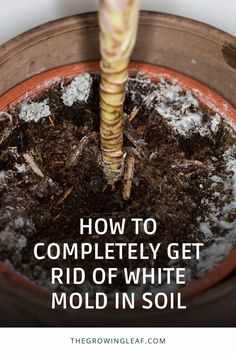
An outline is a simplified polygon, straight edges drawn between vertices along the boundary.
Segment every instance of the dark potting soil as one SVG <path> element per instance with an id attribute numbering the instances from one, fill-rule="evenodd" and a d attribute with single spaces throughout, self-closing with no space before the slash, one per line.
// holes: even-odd
<path id="1" fill-rule="evenodd" d="M 57 84 L 32 101 L 41 102 L 42 106 L 35 107 L 29 102 L 10 109 L 8 114 L 1 114 L 0 193 L 0 260 L 38 284 L 50 287 L 50 268 L 83 267 L 87 272 L 89 279 L 93 269 L 99 267 L 113 267 L 133 269 L 170 266 L 165 249 L 169 243 L 204 242 L 202 261 L 172 262 L 173 266 L 185 265 L 189 271 L 189 278 L 193 279 L 215 266 L 229 251 L 235 241 L 236 227 L 236 137 L 234 131 L 219 114 L 203 108 L 191 92 L 182 92 L 177 84 L 170 84 L 162 80 L 156 85 L 142 75 L 129 79 L 124 110 L 125 129 L 124 148 L 126 155 L 123 169 L 127 168 L 127 157 L 134 156 L 135 162 L 131 193 L 129 200 L 123 200 L 124 178 L 120 179 L 112 190 L 105 178 L 99 142 L 99 107 L 98 92 L 99 78 L 95 75 L 90 77 L 92 83 L 88 93 L 88 99 L 84 97 L 69 103 L 61 98 L 66 89 Z M 123 242 L 144 243 L 148 254 L 148 244 L 161 242 L 162 247 L 157 260 L 108 260 L 94 260 L 93 255 L 85 260 L 53 260 L 37 261 L 33 256 L 33 249 L 36 242 L 51 243 L 98 243 L 102 246 L 105 242 Z M 127 218 L 126 229 L 124 236 L 104 235 L 79 235 L 78 222 L 81 217 L 95 219 L 100 217 L 118 219 Z M 133 225 L 129 221 L 132 217 L 153 218 L 157 221 L 157 232 L 153 235 L 147 235 L 143 232 L 135 236 Z M 88 280 L 83 286 L 58 286 L 58 290 L 69 290 L 92 291 L 97 287 Z M 128 290 L 121 275 L 112 287 L 105 285 L 107 293 L 116 290 Z"/>

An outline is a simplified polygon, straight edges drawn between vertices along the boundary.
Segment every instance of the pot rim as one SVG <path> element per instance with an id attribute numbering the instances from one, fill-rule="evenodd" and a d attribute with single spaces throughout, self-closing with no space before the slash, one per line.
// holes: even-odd
<path id="1" fill-rule="evenodd" d="M 191 90 L 198 99 L 202 105 L 217 112 L 225 119 L 229 122 L 236 128 L 236 109 L 220 96 L 209 88 L 193 79 L 175 71 L 154 65 L 138 62 L 131 62 L 129 68 L 129 74 L 133 75 L 141 72 L 147 75 L 153 82 L 158 81 L 162 77 L 177 84 L 185 90 Z M 51 85 L 64 79 L 71 79 L 77 75 L 84 72 L 99 73 L 99 61 L 90 61 L 81 63 L 67 65 L 44 72 L 24 81 L 8 91 L 0 97 L 0 111 L 7 110 L 9 106 L 16 105 L 23 101 L 22 100 L 35 97 L 43 90 L 51 86 Z M 233 272 L 236 268 L 236 247 L 234 247 L 226 257 L 212 270 L 207 272 L 201 277 L 183 286 L 176 291 L 181 293 L 184 299 L 189 299 L 213 287 Z M 2 262 L 0 262 L 0 272 L 6 276 L 11 281 L 24 288 L 40 295 L 47 299 L 51 297 L 51 291 L 36 284 L 31 281 L 24 276 L 10 269 Z M 137 299 L 137 305 L 142 303 Z"/>
<path id="2" fill-rule="evenodd" d="M 10 51 L 14 51 L 19 44 L 23 44 L 27 45 L 29 35 L 33 35 L 36 39 L 41 36 L 44 32 L 45 28 L 49 25 L 54 30 L 50 30 L 53 32 L 59 27 L 63 27 L 66 32 L 67 22 L 70 21 L 74 23 L 80 19 L 82 28 L 91 26 L 94 27 L 94 23 L 88 23 L 96 18 L 97 22 L 98 27 L 98 11 L 86 11 L 88 12 L 79 13 L 71 15 L 61 17 L 54 20 L 50 20 L 46 22 L 29 29 L 19 34 L 8 40 L 0 45 L 0 55 L 2 50 L 6 54 Z M 140 10 L 140 21 L 143 23 L 147 22 L 150 23 L 154 17 L 158 16 L 160 22 L 163 19 L 167 18 L 174 21 L 174 20 L 178 19 L 180 23 L 183 19 L 185 23 L 192 24 L 200 36 L 202 31 L 208 31 L 214 32 L 216 38 L 224 36 L 224 42 L 226 38 L 230 41 L 234 42 L 235 36 L 230 33 L 210 24 L 194 19 L 179 15 L 166 12 L 155 11 L 147 10 Z"/>
<path id="3" fill-rule="evenodd" d="M 235 39 L 233 35 L 205 23 L 184 17 L 167 13 L 147 11 L 141 11 L 140 15 L 137 42 L 132 55 L 133 60 L 155 64 L 170 68 L 191 76 L 197 80 L 204 83 L 220 94 L 236 107 L 236 100 L 233 91 L 235 76 L 235 68 L 231 61 L 229 51 L 231 47 L 235 47 Z M 0 46 L 0 68 L 2 68 L 3 79 L 0 85 L 0 95 L 4 93 L 27 78 L 47 70 L 67 64 L 100 59 L 98 41 L 98 17 L 96 12 L 81 13 L 47 22 L 25 32 L 6 42 Z M 145 33 L 153 37 L 154 46 L 150 47 L 147 42 Z M 64 50 L 63 43 L 70 43 L 68 50 Z M 92 45 L 86 45 L 86 38 L 90 38 Z M 178 44 L 178 51 L 176 47 L 176 40 Z M 141 50 L 144 45 L 145 51 Z M 172 44 L 171 37 L 174 41 Z"/>

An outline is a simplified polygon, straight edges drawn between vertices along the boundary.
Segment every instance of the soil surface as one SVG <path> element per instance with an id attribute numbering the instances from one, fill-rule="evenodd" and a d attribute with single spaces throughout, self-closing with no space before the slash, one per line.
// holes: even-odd
<path id="1" fill-rule="evenodd" d="M 10 109 L 8 114 L 1 114 L 0 190 L 0 260 L 38 284 L 50 287 L 49 268 L 83 266 L 89 275 L 95 267 L 113 267 L 135 269 L 139 267 L 161 267 L 170 265 L 164 248 L 171 242 L 203 242 L 206 249 L 201 262 L 184 263 L 176 262 L 173 266 L 186 265 L 190 273 L 189 278 L 193 279 L 210 269 L 226 255 L 235 242 L 236 218 L 236 137 L 232 128 L 216 113 L 202 107 L 191 92 L 182 92 L 178 86 L 161 80 L 159 84 L 153 84 L 140 74 L 128 82 L 124 113 L 125 128 L 124 145 L 126 156 L 124 163 L 126 171 L 128 156 L 134 156 L 135 162 L 131 193 L 129 200 L 123 200 L 124 178 L 117 182 L 114 190 L 108 185 L 104 174 L 99 142 L 99 104 L 98 97 L 99 77 L 93 74 L 89 95 L 66 104 L 61 97 L 66 88 L 57 84 L 32 101 L 41 103 L 41 116 L 36 114 L 30 102 Z M 38 261 L 33 258 L 33 247 L 37 242 L 78 243 L 85 242 L 102 244 L 110 242 L 162 243 L 163 250 L 156 261 L 151 260 L 131 261 L 126 259 L 113 261 L 97 261 L 92 258 L 79 262 L 74 260 Z M 78 235 L 78 221 L 80 217 L 87 218 L 112 218 L 117 221 L 124 217 L 127 221 L 125 235 Z M 143 234 L 134 235 L 133 226 L 129 221 L 132 217 L 155 218 L 158 226 L 156 234 L 151 236 Z M 82 286 L 58 286 L 57 290 L 67 290 L 94 291 L 95 286 L 89 281 Z M 116 289 L 128 291 L 121 276 L 113 286 L 106 285 L 106 291 L 111 293 Z M 133 119 L 129 122 L 130 114 Z"/>

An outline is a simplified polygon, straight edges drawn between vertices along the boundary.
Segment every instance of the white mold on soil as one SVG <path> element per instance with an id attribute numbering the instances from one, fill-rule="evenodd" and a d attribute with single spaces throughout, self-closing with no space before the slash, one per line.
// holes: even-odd
<path id="1" fill-rule="evenodd" d="M 214 173 L 215 168 L 213 163 L 209 173 L 210 187 L 212 193 L 209 199 L 203 198 L 201 203 L 208 211 L 206 216 L 198 220 L 199 224 L 199 229 L 205 237 L 205 241 L 212 243 L 201 252 L 201 259 L 195 262 L 194 269 L 195 275 L 201 276 L 206 272 L 212 270 L 230 251 L 236 243 L 236 143 L 222 154 L 222 159 L 225 164 L 221 177 Z M 155 110 L 160 115 L 162 119 L 165 119 L 172 128 L 174 133 L 190 139 L 192 134 L 198 134 L 202 137 L 209 137 L 213 139 L 214 134 L 217 134 L 222 123 L 222 117 L 216 110 L 206 121 L 204 118 L 204 112 L 200 105 L 198 100 L 194 97 L 194 92 L 183 92 L 178 84 L 166 82 L 162 77 L 158 84 L 152 84 L 149 79 L 140 73 L 136 77 L 128 80 L 136 81 L 143 89 L 148 85 L 152 85 L 153 93 L 141 94 L 141 104 L 150 111 Z M 214 189 L 217 185 L 223 187 L 225 193 L 224 197 Z M 136 89 L 131 92 L 131 100 L 135 101 L 138 94 Z M 174 266 L 178 266 L 177 262 L 171 261 L 169 265 Z M 192 269 L 188 269 L 188 264 L 186 264 L 187 269 L 192 279 Z M 222 200 L 225 202 L 222 208 Z"/>
<path id="2" fill-rule="evenodd" d="M 15 166 L 14 166 L 17 172 L 17 173 L 22 174 L 23 174 L 27 173 L 28 169 L 25 163 L 21 164 L 17 164 L 16 162 Z"/>
<path id="3" fill-rule="evenodd" d="M 50 116 L 51 114 L 50 108 L 48 104 L 48 100 L 44 100 L 43 102 L 29 102 L 25 101 L 22 105 L 20 109 L 19 115 L 20 119 L 24 120 L 26 122 L 30 122 L 32 121 L 37 122 L 41 120 L 43 118 Z"/>
<path id="4" fill-rule="evenodd" d="M 84 73 L 74 78 L 72 82 L 68 85 L 66 87 L 62 87 L 63 91 L 63 93 L 61 97 L 64 104 L 65 105 L 71 107 L 75 102 L 80 101 L 87 102 L 87 101 L 89 97 L 92 84 L 92 78 L 90 74 L 88 73 Z"/>
<path id="5" fill-rule="evenodd" d="M 208 122 L 204 122 L 203 117 L 204 112 L 201 108 L 198 100 L 196 99 L 191 91 L 183 92 L 179 85 L 172 83 L 168 83 L 165 79 L 161 78 L 159 83 L 155 84 L 152 84 L 153 92 L 146 95 L 142 95 L 142 103 L 145 108 L 152 110 L 154 109 L 162 118 L 166 119 L 176 133 L 184 136 L 189 135 L 192 133 L 197 133 L 203 136 L 207 136 L 217 132 L 221 123 L 221 116 L 217 113 L 213 114 L 210 118 Z M 143 88 L 150 83 L 147 78 L 143 77 L 140 73 L 136 78 L 137 82 L 141 83 Z M 134 102 L 136 93 L 135 91 L 131 93 L 131 98 Z"/>
<path id="6" fill-rule="evenodd" d="M 14 264 L 20 264 L 22 256 L 22 251 L 27 245 L 27 236 L 32 235 L 35 231 L 34 223 L 31 219 L 26 216 L 25 211 L 25 207 L 17 205 L 15 207 L 11 206 L 6 206 L 5 211 L 0 217 L 1 224 L 5 224 L 4 227 L 0 233 L 0 252 L 6 254 L 13 254 Z"/>
<path id="7" fill-rule="evenodd" d="M 202 222 L 204 223 L 200 223 L 199 227 L 201 232 L 205 235 L 206 238 L 208 238 L 212 237 L 212 232 L 210 228 L 210 226 L 208 222 Z"/>
<path id="8" fill-rule="evenodd" d="M 235 159 L 236 153 L 236 144 L 234 145 L 226 151 L 225 150 L 224 156 L 223 156 L 226 163 L 226 172 L 231 172 L 232 174 L 231 180 L 235 202 L 236 202 L 236 157 Z"/>
<path id="9" fill-rule="evenodd" d="M 29 211 L 26 210 L 26 204 L 27 196 L 22 192 L 19 194 L 20 189 L 14 192 L 9 188 L 8 183 L 13 176 L 17 173 L 11 170 L 0 171 L 0 191 L 4 190 L 4 197 L 1 201 L 0 214 L 0 223 L 1 227 L 0 232 L 0 253 L 5 255 L 6 259 L 11 256 L 11 261 L 13 261 L 14 265 L 18 265 L 21 263 L 22 255 L 22 251 L 27 245 L 27 238 L 35 233 L 35 226 L 33 221 L 29 215 Z M 17 167 L 21 172 L 19 173 L 24 173 L 24 166 L 18 164 Z"/>
<path id="10" fill-rule="evenodd" d="M 226 195 L 230 196 L 230 198 L 225 200 L 224 207 L 218 208 L 219 202 L 223 200 L 222 194 L 218 193 L 212 193 L 211 201 L 208 199 L 202 199 L 202 205 L 208 208 L 208 215 L 200 222 L 199 227 L 204 234 L 206 238 L 215 242 L 202 251 L 200 260 L 196 264 L 196 275 L 201 276 L 206 272 L 212 269 L 222 261 L 236 243 L 236 144 L 224 151 L 223 158 L 225 162 L 225 170 L 226 174 L 225 179 L 221 177 L 214 175 L 210 177 L 213 183 L 212 188 L 219 184 L 223 185 Z M 220 237 L 216 230 L 220 230 L 221 235 L 225 235 Z"/>

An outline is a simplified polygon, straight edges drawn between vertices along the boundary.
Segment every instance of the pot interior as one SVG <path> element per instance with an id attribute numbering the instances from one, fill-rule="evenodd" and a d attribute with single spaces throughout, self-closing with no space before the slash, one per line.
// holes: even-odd
<path id="1" fill-rule="evenodd" d="M 196 81 L 184 75 L 177 72 L 153 65 L 136 62 L 132 62 L 130 66 L 130 76 L 134 76 L 138 73 L 141 72 L 149 78 L 155 83 L 160 81 L 160 78 L 179 86 L 185 91 L 191 91 L 205 109 L 212 110 L 233 126 L 236 122 L 236 112 L 234 108 L 220 96 L 207 87 Z M 85 63 L 73 64 L 65 66 L 45 72 L 27 80 L 16 86 L 0 97 L 0 111 L 5 111 L 11 107 L 17 105 L 26 100 L 34 100 L 43 91 L 62 80 L 69 82 L 75 77 L 81 74 L 86 73 L 96 74 L 99 73 L 99 62 L 83 62 Z M 215 269 L 209 272 L 202 277 L 187 285 L 181 291 L 183 296 L 190 297 L 195 295 L 211 287 L 219 282 L 236 268 L 235 255 L 235 249 L 233 249 L 225 258 L 221 264 L 215 267 Z M 20 276 L 14 274 L 13 279 L 20 282 L 24 286 L 31 287 L 31 283 L 25 280 L 21 282 Z M 12 273 L 2 265 L 2 270 L 7 274 Z M 38 288 L 32 285 L 32 289 Z"/>

